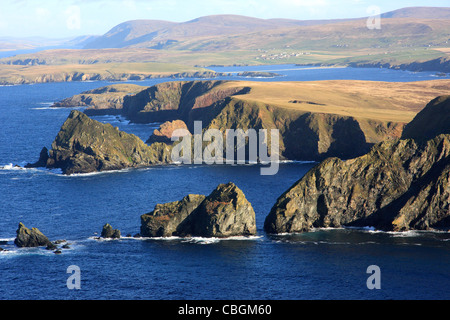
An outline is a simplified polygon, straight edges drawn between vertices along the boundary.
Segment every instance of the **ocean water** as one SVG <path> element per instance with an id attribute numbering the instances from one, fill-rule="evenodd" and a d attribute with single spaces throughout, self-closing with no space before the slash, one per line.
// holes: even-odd
<path id="1" fill-rule="evenodd" d="M 7 250 L 0 252 L 0 300 L 76 299 L 165 300 L 243 299 L 250 300 L 369 299 L 450 299 L 450 234 L 437 232 L 380 232 L 371 228 L 357 229 L 319 229 L 304 234 L 284 235 L 267 235 L 263 229 L 264 219 L 279 196 L 316 164 L 302 161 L 281 163 L 276 176 L 261 176 L 259 165 L 233 166 L 169 166 L 91 174 L 64 176 L 58 170 L 22 169 L 14 166 L 36 161 L 43 145 L 49 147 L 71 109 L 50 109 L 52 103 L 80 92 L 110 84 L 106 82 L 72 82 L 0 87 L 0 247 Z M 243 190 L 256 212 L 257 236 L 225 239 L 188 238 L 146 239 L 132 237 L 139 232 L 141 214 L 152 211 L 156 204 L 178 200 L 190 193 L 209 194 L 219 183 L 233 182 Z M 350 79 L 397 81 L 436 79 L 433 73 L 414 73 L 403 71 L 375 69 L 313 69 L 286 65 L 281 66 L 214 68 L 218 71 L 233 72 L 252 70 L 277 72 L 285 76 L 271 79 L 253 79 L 259 81 Z M 19 221 L 30 227 L 37 227 L 52 240 L 65 239 L 71 245 L 59 255 L 41 248 L 17 248 L 13 243 Z M 97 120 L 111 123 L 146 140 L 159 124 L 131 124 L 121 116 L 97 116 Z M 123 238 L 117 240 L 96 240 L 105 222 L 121 230 Z M 67 286 L 68 266 L 77 265 L 80 270 L 81 288 L 70 290 Z M 374 264 L 380 268 L 380 289 L 369 289 L 367 268 Z M 144 80 L 141 85 L 150 85 L 170 79 Z"/>

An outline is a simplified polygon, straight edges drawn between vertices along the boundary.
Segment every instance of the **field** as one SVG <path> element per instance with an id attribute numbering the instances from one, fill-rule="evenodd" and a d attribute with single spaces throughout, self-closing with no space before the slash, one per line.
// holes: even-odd
<path id="1" fill-rule="evenodd" d="M 450 91 L 450 80 L 438 80 L 403 83 L 335 80 L 336 81 L 292 82 L 254 82 L 238 81 L 227 82 L 224 86 L 247 86 L 251 88 L 248 94 L 236 96 L 236 98 L 247 101 L 260 102 L 265 104 L 299 111 L 325 113 L 384 121 L 400 122 L 407 123 L 431 100 Z"/>

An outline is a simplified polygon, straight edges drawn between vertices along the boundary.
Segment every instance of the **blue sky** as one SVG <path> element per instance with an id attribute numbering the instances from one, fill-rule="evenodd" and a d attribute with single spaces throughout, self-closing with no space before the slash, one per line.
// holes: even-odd
<path id="1" fill-rule="evenodd" d="M 63 38 L 91 34 L 103 34 L 116 25 L 127 20 L 142 19 L 154 19 L 180 22 L 211 14 L 235 14 L 251 16 L 261 18 L 287 18 L 303 20 L 314 19 L 349 18 L 368 16 L 367 9 L 371 6 L 378 6 L 382 13 L 404 7 L 417 6 L 449 6 L 450 0 L 409 1 L 375 0 L 345 0 L 339 1 L 329 0 L 200 0 L 0 0 L 0 37 L 25 37 L 38 36 L 50 38 Z"/>

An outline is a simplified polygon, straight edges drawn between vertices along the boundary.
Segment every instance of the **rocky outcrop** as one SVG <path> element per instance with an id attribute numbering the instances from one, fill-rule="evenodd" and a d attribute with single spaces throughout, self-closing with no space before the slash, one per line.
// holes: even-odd
<path id="1" fill-rule="evenodd" d="M 440 57 L 434 59 L 423 61 L 415 61 L 407 63 L 396 63 L 380 61 L 360 61 L 349 63 L 348 66 L 350 67 L 373 68 L 373 67 L 380 68 L 398 69 L 403 70 L 407 70 L 415 72 L 430 71 L 444 72 L 449 73 L 450 71 L 450 59 L 447 57 Z"/>
<path id="2" fill-rule="evenodd" d="M 320 227 L 363 226 L 372 226 L 378 229 L 401 231 L 415 229 L 421 230 L 436 229 L 450 229 L 450 135 L 442 134 L 426 142 L 421 142 L 410 139 L 384 142 L 374 146 L 368 154 L 354 159 L 343 161 L 337 158 L 329 158 L 314 167 L 279 198 L 266 218 L 264 228 L 269 233 L 282 233 L 301 232 Z"/>
<path id="3" fill-rule="evenodd" d="M 34 168 L 45 167 L 49 158 L 48 152 L 49 152 L 47 148 L 45 147 L 43 147 L 40 153 L 40 155 L 38 161 L 34 163 L 29 163 L 24 167 L 27 168 Z"/>
<path id="4" fill-rule="evenodd" d="M 116 84 L 95 89 L 83 92 L 55 103 L 52 107 L 61 108 L 87 107 L 84 112 L 88 115 L 121 114 L 122 111 L 124 96 L 142 91 L 146 87 L 132 84 Z"/>
<path id="5" fill-rule="evenodd" d="M 196 210 L 194 214 L 189 216 L 183 234 L 190 234 L 195 236 L 210 237 L 250 236 L 256 234 L 255 213 L 252 206 L 243 193 L 234 183 L 220 184 L 199 206 Z"/>
<path id="6" fill-rule="evenodd" d="M 266 78 L 270 78 L 282 76 L 281 74 L 274 73 L 270 72 L 252 71 L 244 71 L 246 72 L 241 72 L 236 75 L 238 76 L 245 77 L 249 77 Z"/>
<path id="7" fill-rule="evenodd" d="M 61 128 L 52 145 L 46 166 L 49 168 L 61 168 L 64 174 L 83 173 L 131 168 L 145 167 L 160 164 L 166 164 L 171 162 L 171 148 L 165 144 L 159 143 L 155 143 L 149 146 L 136 136 L 121 131 L 109 124 L 104 124 L 89 118 L 88 116 L 76 110 L 73 110 Z"/>
<path id="8" fill-rule="evenodd" d="M 151 144 L 155 142 L 161 142 L 167 144 L 173 144 L 172 138 L 174 131 L 179 129 L 186 130 L 186 134 L 190 134 L 188 130 L 187 125 L 181 120 L 175 120 L 173 121 L 167 121 L 161 124 L 159 128 L 154 130 L 152 135 L 150 137 L 146 142 L 147 144 Z M 178 135 L 177 137 L 185 136 L 183 135 Z"/>
<path id="9" fill-rule="evenodd" d="M 134 95 L 125 96 L 123 107 L 123 115 L 132 121 L 138 123 L 165 122 L 163 121 L 181 120 L 185 121 L 189 127 L 193 109 L 200 109 L 212 106 L 213 104 L 230 96 L 239 93 L 246 89 L 242 87 L 220 88 L 220 85 L 225 83 L 225 81 L 178 81 L 161 83 L 146 89 Z"/>
<path id="10" fill-rule="evenodd" d="M 196 195 L 190 194 L 183 198 L 182 200 L 163 204 L 157 204 L 152 212 L 141 216 L 141 225 L 140 234 L 144 237 L 161 237 L 176 236 L 184 233 L 183 228 L 183 223 L 186 219 L 200 204 L 205 199 L 205 195 Z"/>
<path id="11" fill-rule="evenodd" d="M 434 99 L 429 103 L 428 103 L 424 109 L 420 111 L 412 121 L 406 125 L 402 134 L 402 139 L 407 139 L 411 138 L 416 139 L 422 139 L 427 140 L 433 138 L 437 135 L 442 133 L 446 134 L 450 134 L 450 96 L 440 96 Z"/>
<path id="12" fill-rule="evenodd" d="M 219 185 L 210 195 L 206 197 L 202 195 L 189 195 L 179 201 L 163 204 L 158 204 L 152 212 L 141 216 L 141 235 L 145 237 L 190 236 L 213 237 L 247 236 L 256 234 L 255 213 L 250 203 L 245 197 L 244 193 L 233 183 Z"/>
<path id="13" fill-rule="evenodd" d="M 113 229 L 113 227 L 109 224 L 108 223 L 104 225 L 101 232 L 101 238 L 118 239 L 121 237 L 121 233 L 119 229 Z"/>
<path id="14" fill-rule="evenodd" d="M 228 129 L 278 129 L 280 134 L 280 154 L 282 158 L 304 160 L 322 160 L 330 156 L 337 156 L 343 158 L 356 157 L 368 152 L 373 144 L 385 140 L 399 138 L 405 124 L 397 122 L 383 121 L 372 119 L 364 119 L 328 113 L 302 111 L 273 104 L 264 103 L 245 99 L 245 94 L 250 93 L 252 89 L 243 83 L 226 81 L 175 81 L 177 82 L 162 83 L 146 89 L 134 95 L 126 96 L 124 100 L 123 115 L 135 122 L 144 123 L 180 120 L 185 122 L 190 132 L 194 132 L 194 121 L 201 121 L 204 129 L 218 129 L 224 132 Z M 148 142 L 155 141 L 153 136 Z"/>
<path id="15" fill-rule="evenodd" d="M 52 245 L 48 238 L 41 232 L 36 228 L 28 229 L 24 224 L 20 222 L 18 228 L 16 232 L 17 235 L 14 241 L 15 245 L 19 247 L 32 247 L 47 246 Z"/>

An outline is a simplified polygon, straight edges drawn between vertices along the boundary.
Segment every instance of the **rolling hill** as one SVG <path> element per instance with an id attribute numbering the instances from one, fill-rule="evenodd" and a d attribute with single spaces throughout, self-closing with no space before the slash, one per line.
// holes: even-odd
<path id="1" fill-rule="evenodd" d="M 210 42 L 222 42 L 232 46 L 240 46 L 248 40 L 254 38 L 263 47 L 273 45 L 282 38 L 289 35 L 298 39 L 293 45 L 299 45 L 311 37 L 315 39 L 337 38 L 349 40 L 367 32 L 366 24 L 367 16 L 356 19 L 310 20 L 274 19 L 262 19 L 237 15 L 210 15 L 179 23 L 155 20 L 138 20 L 125 22 L 113 28 L 104 35 L 86 44 L 85 49 L 141 47 L 160 49 L 167 48 L 181 48 L 186 42 L 191 48 L 193 43 L 202 43 L 201 48 L 210 50 L 211 46 L 203 44 Z M 419 36 L 424 34 L 435 33 L 444 26 L 443 32 L 448 31 L 448 20 L 450 20 L 450 8 L 422 7 L 410 7 L 388 12 L 381 15 L 384 25 L 381 31 L 375 34 L 374 38 L 389 37 L 394 33 L 402 37 L 406 34 Z M 423 20 L 441 20 L 430 25 L 430 22 Z"/>

